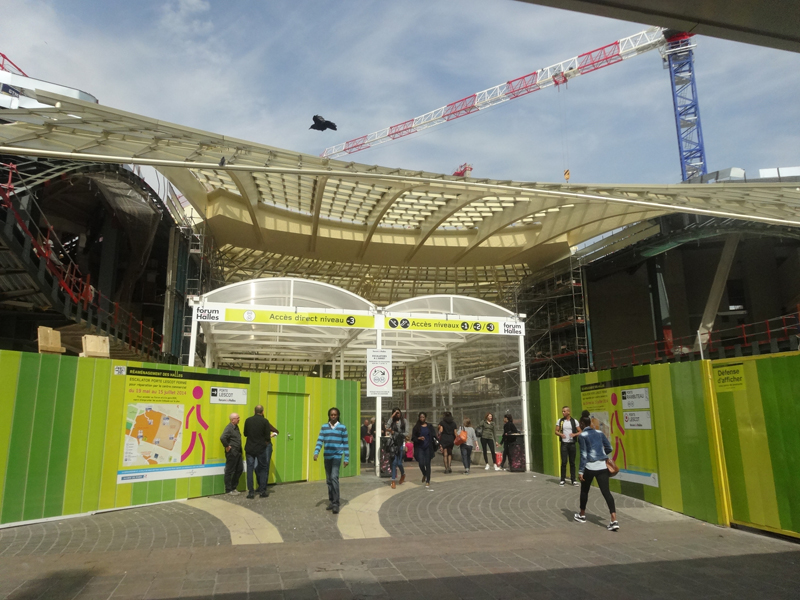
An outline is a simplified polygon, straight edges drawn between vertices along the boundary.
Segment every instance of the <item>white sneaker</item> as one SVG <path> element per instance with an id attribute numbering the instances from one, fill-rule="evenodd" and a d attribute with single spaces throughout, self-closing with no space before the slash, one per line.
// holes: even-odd
<path id="1" fill-rule="evenodd" d="M 495 472 L 496 471 L 500 471 L 501 470 L 500 467 L 499 468 L 496 464 L 494 467 Z"/>
<path id="2" fill-rule="evenodd" d="M 487 464 L 486 463 L 485 470 L 490 470 L 490 466 L 491 465 Z"/>
<path id="3" fill-rule="evenodd" d="M 240 491 L 239 493 L 237 490 L 233 490 L 229 492 L 228 491 L 228 495 L 236 496 L 240 495 Z"/>

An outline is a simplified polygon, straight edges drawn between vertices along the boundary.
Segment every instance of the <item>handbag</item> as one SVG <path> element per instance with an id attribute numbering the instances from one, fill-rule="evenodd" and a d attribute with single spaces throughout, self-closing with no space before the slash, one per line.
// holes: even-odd
<path id="1" fill-rule="evenodd" d="M 455 438 L 454 443 L 456 446 L 460 446 L 466 442 L 468 437 L 468 435 L 466 431 L 462 428 L 462 429 Z"/>
<path id="2" fill-rule="evenodd" d="M 479 440 L 482 436 L 484 427 L 482 425 L 480 426 L 478 426 L 475 430 L 476 436 Z"/>
<path id="3" fill-rule="evenodd" d="M 619 468 L 615 462 L 612 458 L 607 458 L 606 461 L 610 477 L 613 477 L 617 475 L 619 471 Z"/>

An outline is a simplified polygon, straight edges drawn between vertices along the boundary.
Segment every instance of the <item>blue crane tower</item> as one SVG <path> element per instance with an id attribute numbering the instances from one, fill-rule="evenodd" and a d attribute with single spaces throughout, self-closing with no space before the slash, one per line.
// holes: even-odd
<path id="1" fill-rule="evenodd" d="M 707 174 L 707 168 L 695 76 L 693 50 L 695 46 L 691 39 L 692 34 L 670 30 L 664 30 L 664 37 L 667 43 L 661 50 L 665 68 L 669 69 L 672 91 L 682 175 L 683 181 Z"/>

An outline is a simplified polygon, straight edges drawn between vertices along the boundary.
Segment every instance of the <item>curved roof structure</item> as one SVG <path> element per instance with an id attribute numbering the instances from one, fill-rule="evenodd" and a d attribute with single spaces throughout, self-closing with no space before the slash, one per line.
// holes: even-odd
<path id="1" fill-rule="evenodd" d="M 333 285 L 309 280 L 290 278 L 267 278 L 257 280 L 243 281 L 213 290 L 202 296 L 205 301 L 230 304 L 282 306 L 291 307 L 298 306 L 317 309 L 331 309 L 375 311 L 377 306 L 367 300 L 351 292 Z"/>
<path id="2" fill-rule="evenodd" d="M 392 349 L 394 364 L 400 366 L 410 364 L 489 334 L 495 337 L 504 331 L 499 327 L 483 331 L 473 327 L 476 323 L 519 323 L 517 317 L 511 311 L 486 301 L 462 296 L 438 295 L 419 297 L 398 302 L 382 310 L 355 294 L 325 283 L 293 278 L 271 278 L 236 283 L 205 294 L 195 303 L 199 310 L 218 311 L 214 319 L 199 321 L 207 343 L 207 363 L 222 368 L 307 372 L 320 365 L 343 359 L 350 375 L 354 370 L 359 378 L 365 363 L 366 349 L 377 347 L 377 331 L 381 330 L 382 348 Z M 393 318 L 408 319 L 410 323 L 384 326 Z M 422 325 L 435 326 L 432 330 L 416 328 L 415 318 Z M 470 326 L 465 328 L 460 325 L 466 320 Z M 453 323 L 449 329 L 442 323 Z"/>
<path id="3" fill-rule="evenodd" d="M 304 263 L 303 272 L 293 274 L 311 277 L 324 270 L 332 275 L 364 265 L 386 269 L 387 278 L 402 279 L 404 269 L 415 282 L 425 280 L 419 269 L 444 269 L 448 279 L 476 285 L 495 285 L 513 268 L 529 272 L 570 255 L 570 248 L 607 231 L 676 211 L 800 227 L 800 190 L 793 184 L 578 185 L 474 179 L 324 159 L 185 127 L 37 90 L 37 101 L 51 107 L 4 111 L 3 118 L 13 122 L 0 128 L 0 153 L 153 165 L 165 174 L 206 220 L 235 278 L 259 276 L 268 265 L 270 274 L 280 274 L 289 263 Z"/>

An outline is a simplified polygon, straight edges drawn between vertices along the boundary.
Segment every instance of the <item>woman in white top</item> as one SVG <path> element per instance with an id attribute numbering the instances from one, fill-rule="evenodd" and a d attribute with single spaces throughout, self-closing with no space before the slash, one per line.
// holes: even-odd
<path id="1" fill-rule="evenodd" d="M 473 449 L 477 449 L 478 442 L 476 434 L 474 429 L 471 425 L 471 420 L 467 417 L 464 421 L 460 431 L 465 431 L 467 434 L 467 439 L 460 447 L 462 461 L 465 470 L 463 474 L 469 474 L 471 463 L 471 456 Z"/>

